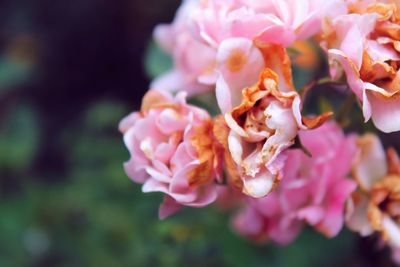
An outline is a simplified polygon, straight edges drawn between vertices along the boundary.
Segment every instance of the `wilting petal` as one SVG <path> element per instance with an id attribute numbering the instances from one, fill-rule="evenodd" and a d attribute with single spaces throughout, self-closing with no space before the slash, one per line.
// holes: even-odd
<path id="1" fill-rule="evenodd" d="M 265 196 L 272 190 L 277 179 L 278 179 L 276 175 L 274 175 L 268 171 L 264 171 L 259 173 L 254 177 L 246 177 L 243 179 L 244 187 L 243 189 L 244 193 L 248 195 L 256 198 L 260 198 Z"/>
<path id="2" fill-rule="evenodd" d="M 242 95 L 242 89 L 256 83 L 260 74 L 264 67 L 264 59 L 259 49 L 254 46 L 252 40 L 244 38 L 231 38 L 222 42 L 219 46 L 216 59 L 217 61 L 217 68 L 219 72 L 223 77 L 218 79 L 216 90 L 218 102 L 223 113 L 225 113 L 231 110 L 233 106 L 239 105 Z"/>
<path id="3" fill-rule="evenodd" d="M 369 200 L 366 194 L 360 193 L 354 193 L 351 199 L 349 199 L 348 209 L 346 213 L 346 223 L 347 227 L 354 231 L 358 232 L 362 236 L 366 236 L 371 235 L 374 231 L 369 221 L 368 216 L 368 211 Z"/>
<path id="4" fill-rule="evenodd" d="M 285 149 L 292 145 L 293 141 L 297 134 L 298 130 L 297 124 L 293 116 L 291 109 L 287 109 L 282 107 L 279 103 L 274 101 L 269 106 L 265 111 L 266 119 L 267 117 L 266 123 L 267 127 L 274 130 L 275 132 L 272 136 L 268 138 L 263 147 L 263 158 L 267 165 L 267 166 L 274 161 L 279 154 Z"/>
<path id="5" fill-rule="evenodd" d="M 362 189 L 366 191 L 370 191 L 373 185 L 383 177 L 387 174 L 386 156 L 384 150 L 380 141 L 378 137 L 372 134 L 368 134 L 361 137 L 357 142 L 360 150 L 356 158 L 354 166 L 353 171 L 354 176 Z"/>

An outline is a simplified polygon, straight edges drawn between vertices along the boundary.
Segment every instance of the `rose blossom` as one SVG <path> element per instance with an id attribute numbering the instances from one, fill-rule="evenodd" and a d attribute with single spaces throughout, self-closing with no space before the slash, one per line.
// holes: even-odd
<path id="1" fill-rule="evenodd" d="M 351 167 L 351 162 L 356 151 L 355 136 L 351 135 L 346 137 L 336 123 L 330 122 L 317 129 L 308 131 L 301 131 L 299 135 L 303 144 L 311 153 L 312 157 L 307 156 L 299 149 L 286 151 L 287 160 L 284 169 L 282 181 L 273 192 L 266 197 L 259 199 L 248 198 L 246 205 L 235 217 L 233 223 L 234 228 L 243 236 L 260 241 L 270 239 L 280 244 L 288 244 L 296 238 L 305 222 L 328 237 L 335 237 L 341 229 L 344 221 L 344 207 L 345 201 L 356 188 L 356 184 L 347 177 Z"/>
<path id="2" fill-rule="evenodd" d="M 140 112 L 134 112 L 121 121 L 120 130 L 124 135 L 124 142 L 131 155 L 131 159 L 125 163 L 125 171 L 132 180 L 143 185 L 142 192 L 161 192 L 165 194 L 164 202 L 160 207 L 159 214 L 160 218 L 164 218 L 176 212 L 181 206 L 202 207 L 212 203 L 217 197 L 215 178 L 219 177 L 221 171 L 218 158 L 218 150 L 213 139 L 212 132 L 213 125 L 210 117 L 206 111 L 185 103 L 185 93 L 179 93 L 175 98 L 168 94 L 154 91 L 149 91 L 144 98 Z"/>
<path id="3" fill-rule="evenodd" d="M 400 162 L 395 149 L 388 149 L 386 155 L 381 143 L 376 135 L 368 134 L 358 139 L 359 152 L 354 167 L 353 174 L 359 185 L 360 191 L 354 193 L 349 204 L 347 219 L 347 226 L 351 229 L 358 232 L 363 236 L 367 236 L 375 232 L 379 232 L 383 240 L 387 242 L 391 247 L 400 248 Z"/>
<path id="4" fill-rule="evenodd" d="M 152 82 L 151 87 L 159 90 L 176 91 L 181 90 L 186 91 L 191 94 L 206 92 L 212 88 L 209 83 L 201 81 L 206 81 L 208 76 L 214 74 L 214 68 L 216 52 L 215 50 L 194 37 L 191 31 L 192 15 L 199 7 L 199 1 L 195 0 L 185 0 L 177 12 L 173 23 L 169 24 L 162 24 L 157 26 L 154 31 L 154 38 L 164 51 L 172 56 L 174 66 L 172 70 L 158 77 Z"/>
<path id="5" fill-rule="evenodd" d="M 217 120 L 216 124 L 225 124 L 225 130 L 220 130 L 216 135 L 227 152 L 225 156 L 227 169 L 231 177 L 242 189 L 245 194 L 258 198 L 263 197 L 268 194 L 281 179 L 285 158 L 281 153 L 293 144 L 299 129 L 310 129 L 315 128 L 322 124 L 331 114 L 327 113 L 315 118 L 302 118 L 300 111 L 300 98 L 290 82 L 290 87 L 281 86 L 280 77 L 270 69 L 265 69 L 262 73 L 259 80 L 254 86 L 246 88 L 242 91 L 241 103 L 226 113 L 223 120 Z M 228 87 L 223 94 L 217 95 L 219 102 L 229 110 L 232 104 L 232 95 L 238 92 L 230 92 Z M 289 69 L 282 68 L 286 74 L 284 80 L 291 82 L 291 73 Z M 284 62 L 288 60 L 283 52 Z M 291 64 L 282 64 L 288 68 Z M 237 183 L 238 178 L 243 183 Z M 218 126 L 223 129 L 223 126 Z"/>
<path id="6" fill-rule="evenodd" d="M 274 50 L 261 52 L 267 46 L 272 44 L 284 47 L 290 46 L 294 41 L 308 38 L 316 33 L 320 28 L 325 6 L 330 6 L 337 1 L 307 0 L 303 1 L 287 0 L 260 1 L 228 0 L 185 0 L 179 10 L 172 24 L 160 25 L 156 28 L 154 35 L 156 40 L 164 50 L 172 56 L 174 65 L 173 70 L 158 78 L 153 82 L 151 87 L 161 90 L 186 91 L 190 94 L 202 93 L 214 89 L 216 84 L 217 89 L 226 86 L 237 91 L 254 84 L 264 67 L 274 68 L 268 62 L 264 62 L 265 54 L 274 53 Z"/>
<path id="7" fill-rule="evenodd" d="M 327 7 L 331 8 L 337 5 L 338 0 L 330 0 L 326 1 L 318 0 L 306 0 L 302 1 L 292 0 L 272 0 L 268 1 L 252 0 L 209 0 L 207 1 L 200 1 L 200 6 L 193 14 L 194 20 L 198 26 L 198 35 L 212 46 L 216 46 L 227 38 L 236 37 L 241 37 L 246 38 L 267 44 L 272 44 L 281 45 L 285 47 L 291 45 L 294 41 L 307 39 L 319 31 L 322 23 L 322 19 L 327 11 Z"/>
<path id="8" fill-rule="evenodd" d="M 340 73 L 337 65 L 341 66 L 347 77 L 347 81 L 351 89 L 362 103 L 364 116 L 366 121 L 371 118 L 378 129 L 385 132 L 400 131 L 400 89 L 399 84 L 400 74 L 399 70 L 400 58 L 400 18 L 398 14 L 398 6 L 392 3 L 384 3 L 373 1 L 367 2 L 355 2 L 349 5 L 350 14 L 338 16 L 332 20 L 325 30 L 323 46 L 327 47 L 331 63 L 331 75 L 337 78 Z"/>

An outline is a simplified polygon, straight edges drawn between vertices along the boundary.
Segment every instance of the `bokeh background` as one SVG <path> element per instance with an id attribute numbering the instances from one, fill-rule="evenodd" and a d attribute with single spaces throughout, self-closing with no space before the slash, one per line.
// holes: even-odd
<path id="1" fill-rule="evenodd" d="M 337 238 L 329 240 L 307 229 L 295 243 L 285 248 L 270 245 L 259 245 L 246 241 L 233 233 L 229 225 L 228 215 L 212 207 L 199 210 L 186 210 L 165 221 L 158 221 L 157 209 L 162 196 L 156 194 L 141 194 L 140 186 L 132 183 L 123 172 L 122 164 L 129 156 L 123 145 L 117 126 L 120 119 L 131 111 L 139 108 L 141 98 L 147 89 L 150 78 L 169 66 L 168 58 L 157 50 L 151 42 L 152 29 L 158 23 L 171 21 L 180 0 L 71 0 L 65 1 L 43 0 L 1 0 L 0 5 L 0 267 L 45 267 L 49 266 L 97 267 L 128 266 L 136 267 L 223 266 L 298 266 L 391 266 L 389 252 L 378 248 L 375 238 L 361 239 L 345 231 Z"/>

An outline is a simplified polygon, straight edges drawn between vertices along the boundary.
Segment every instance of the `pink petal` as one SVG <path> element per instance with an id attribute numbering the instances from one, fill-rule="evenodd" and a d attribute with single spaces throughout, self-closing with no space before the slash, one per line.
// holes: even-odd
<path id="1" fill-rule="evenodd" d="M 329 237 L 334 237 L 339 233 L 342 228 L 344 220 L 344 204 L 351 194 L 356 188 L 356 184 L 352 181 L 343 179 L 341 182 L 335 184 L 335 186 L 332 190 L 331 197 L 330 195 L 328 199 L 329 203 L 327 205 L 325 213 L 321 222 L 319 223 L 318 228 L 322 232 Z"/>
<path id="2" fill-rule="evenodd" d="M 297 217 L 300 219 L 307 221 L 310 225 L 314 225 L 321 221 L 322 220 L 324 215 L 324 210 L 321 208 L 323 207 L 315 206 L 311 206 L 306 208 L 300 209 L 297 213 Z"/>
<path id="3" fill-rule="evenodd" d="M 380 130 L 386 133 L 400 131 L 400 97 L 396 96 L 393 96 L 389 98 L 385 98 L 384 96 L 389 94 L 383 89 L 375 86 L 371 84 L 367 83 L 366 86 L 366 95 L 368 99 L 371 106 L 372 112 L 372 119 L 376 127 Z M 383 96 L 379 96 L 380 93 Z"/>
<path id="4" fill-rule="evenodd" d="M 160 205 L 159 210 L 159 217 L 161 220 L 165 219 L 170 216 L 174 214 L 180 210 L 182 206 L 182 205 L 178 203 L 172 198 L 168 196 L 165 196 L 164 199 L 163 203 Z"/>

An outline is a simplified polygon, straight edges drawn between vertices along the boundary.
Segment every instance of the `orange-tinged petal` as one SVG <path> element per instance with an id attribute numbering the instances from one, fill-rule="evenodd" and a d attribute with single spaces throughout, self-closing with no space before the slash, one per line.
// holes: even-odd
<path id="1" fill-rule="evenodd" d="M 327 112 L 315 117 L 302 117 L 302 122 L 307 128 L 308 129 L 314 129 L 319 127 L 327 121 L 333 116 L 333 112 Z"/>
<path id="2" fill-rule="evenodd" d="M 165 108 L 169 107 L 175 109 L 179 107 L 173 103 L 171 103 L 171 100 L 166 97 L 167 96 L 158 91 L 154 90 L 149 90 L 145 95 L 142 100 L 141 108 L 141 112 L 145 114 L 151 109 L 158 108 Z"/>
<path id="3" fill-rule="evenodd" d="M 387 169 L 385 153 L 382 145 L 378 137 L 374 135 L 370 134 L 366 134 L 358 139 L 357 142 L 359 149 L 358 155 L 356 156 L 353 169 L 353 174 L 358 183 L 363 190 L 367 192 L 371 190 L 372 186 L 387 174 Z"/>
<path id="4" fill-rule="evenodd" d="M 241 190 L 243 186 L 243 183 L 238 172 L 237 167 L 234 161 L 230 152 L 229 151 L 228 138 L 230 130 L 226 124 L 223 116 L 221 115 L 214 118 L 214 123 L 213 132 L 216 139 L 219 143 L 224 149 L 224 158 L 225 168 L 229 176 L 227 181 L 237 188 Z"/>
<path id="5" fill-rule="evenodd" d="M 264 57 L 266 67 L 274 71 L 277 75 L 279 79 L 279 87 L 282 92 L 289 92 L 295 90 L 293 83 L 293 79 L 291 65 L 291 61 L 289 56 L 286 50 L 283 46 L 268 44 L 269 45 L 255 43 L 261 50 Z"/>
<path id="6" fill-rule="evenodd" d="M 196 168 L 189 172 L 188 177 L 190 186 L 201 186 L 206 184 L 210 182 L 213 178 L 214 172 L 213 173 L 214 167 L 214 142 L 213 138 L 212 133 L 213 126 L 212 121 L 206 121 L 203 125 L 199 126 L 194 129 L 195 133 L 192 139 L 192 144 L 196 150 L 198 155 L 198 159 L 200 163 Z"/>

